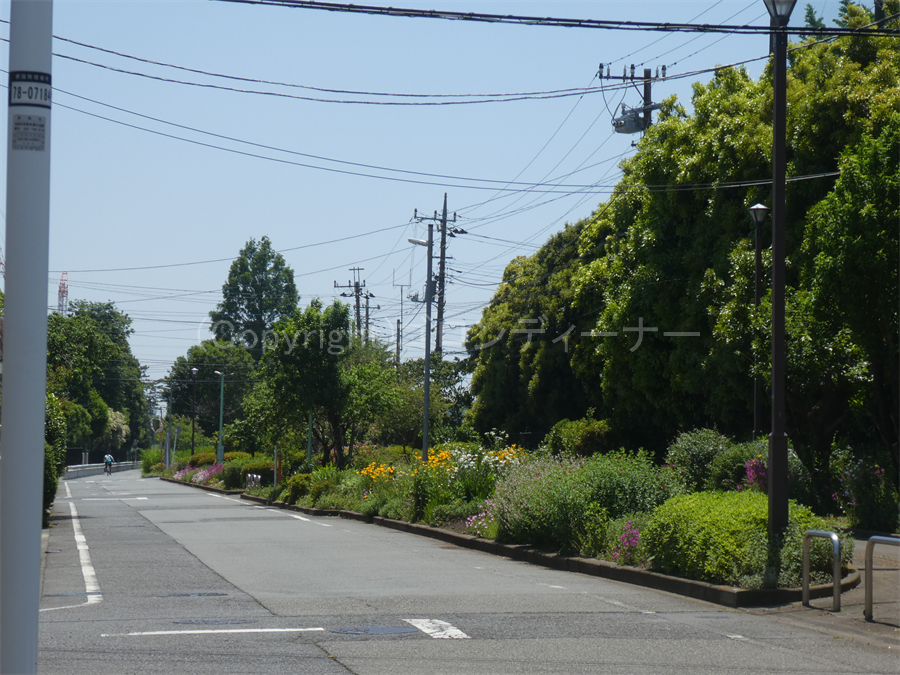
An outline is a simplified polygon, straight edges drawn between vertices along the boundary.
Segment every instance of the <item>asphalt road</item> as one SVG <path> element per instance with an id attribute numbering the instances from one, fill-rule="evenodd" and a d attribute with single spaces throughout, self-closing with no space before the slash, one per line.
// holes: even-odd
<path id="1" fill-rule="evenodd" d="M 900 667 L 896 650 L 869 646 L 761 616 L 606 580 L 542 568 L 355 521 L 304 516 L 151 479 L 132 471 L 62 482 L 56 505 L 43 574 L 39 673 L 67 675 L 286 673 L 384 675 L 547 673 L 590 674 L 897 673 Z"/>

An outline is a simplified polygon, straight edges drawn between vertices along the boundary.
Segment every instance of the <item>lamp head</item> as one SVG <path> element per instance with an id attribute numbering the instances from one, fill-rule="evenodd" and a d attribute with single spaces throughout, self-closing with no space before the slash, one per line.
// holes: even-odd
<path id="1" fill-rule="evenodd" d="M 197 368 L 196 367 L 192 367 L 191 370 L 191 372 L 195 377 L 198 372 L 199 372 Z"/>
<path id="2" fill-rule="evenodd" d="M 427 246 L 428 242 L 424 240 L 412 238 L 409 238 L 408 241 L 413 244 L 421 246 Z"/>
<path id="3" fill-rule="evenodd" d="M 222 372 L 218 371 L 214 371 L 214 374 L 222 376 L 223 374 Z"/>
<path id="4" fill-rule="evenodd" d="M 776 20 L 779 25 L 787 25 L 791 14 L 796 3 L 796 0 L 764 0 L 764 3 L 769 13 L 771 18 Z"/>
<path id="5" fill-rule="evenodd" d="M 755 224 L 760 225 L 764 222 L 770 209 L 761 203 L 758 203 L 748 208 Z"/>

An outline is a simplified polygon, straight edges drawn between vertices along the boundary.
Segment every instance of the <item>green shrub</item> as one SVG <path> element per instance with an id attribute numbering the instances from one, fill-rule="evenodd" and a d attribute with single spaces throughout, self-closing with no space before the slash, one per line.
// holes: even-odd
<path id="1" fill-rule="evenodd" d="M 271 485 L 274 481 L 274 471 L 272 461 L 265 459 L 254 459 L 243 464 L 240 469 L 241 485 L 246 485 L 248 474 L 260 475 L 261 485 Z"/>
<path id="2" fill-rule="evenodd" d="M 740 492 L 705 492 L 676 496 L 655 510 L 642 535 L 646 553 L 654 570 L 687 578 L 748 588 L 771 587 L 797 587 L 800 582 L 803 536 L 809 529 L 830 530 L 826 522 L 814 516 L 810 509 L 791 502 L 789 510 L 789 524 L 781 551 L 769 550 L 767 538 L 768 498 L 760 492 L 744 490 Z M 830 541 L 818 539 L 811 543 L 811 575 L 814 584 L 829 580 L 832 567 Z M 845 567 L 852 557 L 853 541 L 849 535 L 842 535 L 842 560 Z"/>
<path id="3" fill-rule="evenodd" d="M 251 459 L 252 457 L 248 452 L 227 452 L 223 454 L 223 458 L 225 463 L 235 460 L 242 459 Z"/>
<path id="4" fill-rule="evenodd" d="M 577 475 L 582 460 L 543 458 L 538 459 L 512 467 L 506 476 L 498 482 L 494 497 L 498 527 L 497 540 L 504 542 L 526 544 L 553 550 L 568 550 L 573 548 L 572 543 L 586 505 L 589 501 L 583 486 L 578 484 Z"/>
<path id="5" fill-rule="evenodd" d="M 49 527 L 50 506 L 55 502 L 60 474 L 65 471 L 65 448 L 61 452 L 55 447 L 49 443 L 45 443 L 44 471 L 43 484 L 43 493 L 42 528 Z"/>
<path id="6" fill-rule="evenodd" d="M 648 556 L 644 534 L 651 515 L 647 513 L 628 514 L 616 519 L 608 521 L 605 525 L 603 533 L 603 546 L 600 555 L 606 559 L 621 564 L 634 564 L 641 565 L 646 563 Z"/>
<path id="7" fill-rule="evenodd" d="M 543 445 L 549 448 L 552 454 L 556 456 L 566 453 L 584 457 L 608 452 L 613 449 L 610 445 L 608 438 L 610 427 L 607 421 L 591 419 L 590 413 L 586 418 L 572 421 L 567 419 L 558 421 L 544 439 Z"/>
<path id="8" fill-rule="evenodd" d="M 743 483 L 746 476 L 746 470 L 745 463 L 760 455 L 767 457 L 767 440 L 763 439 L 756 441 L 729 445 L 716 455 L 711 462 L 704 487 L 707 490 L 718 490 L 725 491 L 734 490 Z"/>
<path id="9" fill-rule="evenodd" d="M 683 490 L 672 468 L 655 466 L 648 454 L 641 450 L 633 454 L 623 452 L 590 458 L 579 470 L 579 480 L 584 486 L 587 497 L 586 503 L 595 503 L 606 511 L 609 517 L 614 519 L 630 513 L 648 512 Z"/>
<path id="10" fill-rule="evenodd" d="M 254 461 L 253 458 L 245 453 L 225 453 L 226 462 L 223 467 L 222 478 L 225 488 L 233 490 L 241 489 L 245 483 L 245 480 L 241 473 L 244 466 Z M 229 459 L 229 455 L 237 454 L 239 456 Z M 258 473 L 254 471 L 250 473 Z"/>
<path id="11" fill-rule="evenodd" d="M 666 463 L 674 468 L 676 474 L 690 492 L 702 490 L 709 479 L 711 467 L 717 455 L 723 452 L 732 446 L 732 442 L 726 437 L 711 429 L 700 429 L 691 432 L 681 433 L 669 447 L 666 457 Z"/>
<path id="12" fill-rule="evenodd" d="M 597 455 L 587 460 L 568 458 L 536 458 L 513 467 L 498 484 L 494 497 L 499 540 L 517 543 L 526 543 L 562 551 L 580 551 L 586 555 L 598 555 L 603 549 L 603 522 L 631 513 L 649 512 L 683 489 L 671 469 L 656 467 L 644 450 L 634 454 Z"/>
<path id="13" fill-rule="evenodd" d="M 582 517 L 577 520 L 573 528 L 572 548 L 582 556 L 589 557 L 602 557 L 606 547 L 606 531 L 609 520 L 608 511 L 595 502 L 586 504 Z"/>
<path id="14" fill-rule="evenodd" d="M 161 463 L 161 450 L 156 448 L 152 449 L 143 449 L 141 453 L 142 475 L 148 475 L 154 472 L 154 466 Z"/>
<path id="15" fill-rule="evenodd" d="M 215 452 L 202 452 L 193 455 L 188 458 L 187 463 L 190 466 L 195 467 L 210 466 L 216 464 L 217 457 Z"/>
<path id="16" fill-rule="evenodd" d="M 284 483 L 278 500 L 291 505 L 296 504 L 297 500 L 309 493 L 310 485 L 310 474 L 295 474 L 289 478 Z"/>
<path id="17" fill-rule="evenodd" d="M 833 498 L 839 507 L 846 515 L 850 526 L 858 528 L 890 533 L 898 531 L 900 523 L 900 501 L 897 490 L 887 469 L 890 465 L 890 458 L 871 453 L 855 458 L 848 449 L 842 449 L 832 455 L 831 468 L 834 478 L 835 490 Z"/>

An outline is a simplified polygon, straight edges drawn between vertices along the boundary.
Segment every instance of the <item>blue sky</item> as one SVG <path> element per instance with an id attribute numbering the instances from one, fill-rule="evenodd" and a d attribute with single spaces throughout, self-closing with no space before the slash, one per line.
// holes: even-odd
<path id="1" fill-rule="evenodd" d="M 302 305 L 319 296 L 328 303 L 352 277 L 349 268 L 360 267 L 370 293 L 375 333 L 391 344 L 401 309 L 401 283 L 421 292 L 425 275 L 424 249 L 408 244 L 407 237 L 425 237 L 425 225 L 411 222 L 414 210 L 429 215 L 440 208 L 445 191 L 458 225 L 471 233 L 451 240 L 445 354 L 459 353 L 465 328 L 477 322 L 507 263 L 516 255 L 528 254 L 566 224 L 587 216 L 605 199 L 637 137 L 612 133 L 610 112 L 620 103 L 640 104 L 639 86 L 577 96 L 465 105 L 372 105 L 304 100 L 290 97 L 410 103 L 461 100 L 331 93 L 252 80 L 344 91 L 439 95 L 541 92 L 597 86 L 597 63 L 612 63 L 612 75 L 634 62 L 639 70 L 666 65 L 669 77 L 765 56 L 769 44 L 763 36 L 641 33 L 382 17 L 211 1 L 65 1 L 54 7 L 54 60 L 49 306 L 55 307 L 61 271 L 68 271 L 69 298 L 113 302 L 134 319 L 133 351 L 154 379 L 164 376 L 175 358 L 208 336 L 208 313 L 218 303 L 230 263 L 249 239 L 268 236 L 294 270 Z M 631 2 L 376 2 L 366 4 L 555 17 L 765 25 L 769 22 L 762 1 Z M 404 301 L 404 359 L 423 355 L 424 310 Z M 708 81 L 709 73 L 654 84 L 654 101 L 674 94 L 688 103 L 692 81 Z M 839 2 L 812 3 L 830 25 Z M 564 186 L 526 189 L 506 182 L 545 183 L 551 180 Z M 791 24 L 803 24 L 804 3 L 798 3 Z M 764 60 L 747 65 L 754 78 L 762 71 Z M 224 78 L 176 69 L 172 65 L 229 76 Z M 9 21 L 9 3 L 2 4 L 0 18 Z M 2 49 L 2 69 L 8 70 L 8 49 Z"/>

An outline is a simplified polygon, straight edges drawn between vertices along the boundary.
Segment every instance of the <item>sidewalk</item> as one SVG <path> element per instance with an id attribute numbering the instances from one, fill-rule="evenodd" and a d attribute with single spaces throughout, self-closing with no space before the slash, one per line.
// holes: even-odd
<path id="1" fill-rule="evenodd" d="M 873 619 L 870 623 L 864 619 L 865 597 L 865 553 L 869 533 L 859 533 L 854 537 L 855 545 L 852 563 L 860 572 L 863 581 L 856 588 L 841 594 L 841 612 L 832 613 L 832 597 L 811 600 L 809 608 L 796 603 L 780 607 L 749 609 L 749 613 L 770 616 L 777 616 L 788 624 L 833 635 L 837 638 L 847 639 L 900 652 L 900 547 L 876 543 L 873 552 Z"/>

